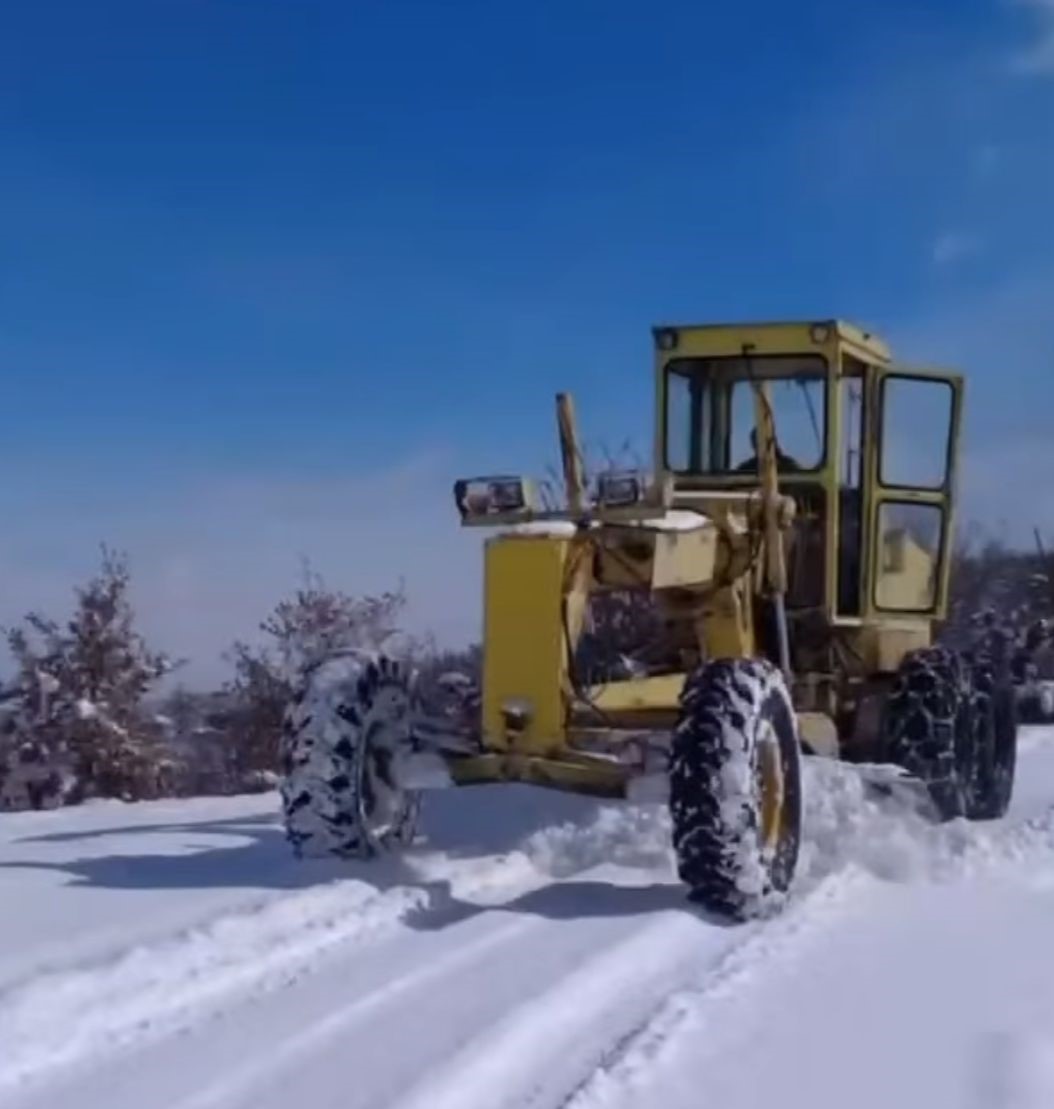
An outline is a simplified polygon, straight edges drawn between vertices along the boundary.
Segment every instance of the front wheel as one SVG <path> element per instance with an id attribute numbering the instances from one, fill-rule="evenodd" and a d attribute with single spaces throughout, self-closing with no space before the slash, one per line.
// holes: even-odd
<path id="1" fill-rule="evenodd" d="M 399 757 L 409 747 L 412 697 L 409 671 L 395 660 L 349 653 L 332 657 L 309 671 L 286 714 L 284 733 L 284 775 L 281 792 L 286 835 L 297 856 L 369 857 L 384 849 L 411 842 L 419 809 L 419 794 L 401 787 L 398 778 Z"/>
<path id="2" fill-rule="evenodd" d="M 766 913 L 784 897 L 794 876 L 801 838 L 802 798 L 801 752 L 794 709 L 781 672 L 766 660 L 742 659 L 708 662 L 687 679 L 681 698 L 680 719 L 672 741 L 670 773 L 670 807 L 679 875 L 689 887 L 691 898 L 711 911 L 738 921 Z"/>

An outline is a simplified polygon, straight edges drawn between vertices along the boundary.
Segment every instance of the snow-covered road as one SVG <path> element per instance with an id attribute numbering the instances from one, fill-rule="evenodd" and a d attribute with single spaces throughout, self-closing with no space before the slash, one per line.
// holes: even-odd
<path id="1" fill-rule="evenodd" d="M 767 1104 L 864 1109 L 1053 1109 L 1054 1090 L 1054 730 L 1026 730 L 1012 816 L 998 824 L 932 826 L 901 800 L 874 800 L 848 768 L 810 765 L 807 837 L 795 899 L 775 920 L 732 928 L 706 919 L 687 906 L 674 876 L 662 809 L 610 806 L 522 788 L 478 789 L 430 797 L 423 821 L 428 840 L 403 859 L 363 866 L 295 863 L 287 856 L 271 796 L 124 806 L 110 803 L 51 813 L 0 815 L 0 1105 L 7 1109 L 325 1109 L 501 1109 L 506 1106 L 745 1108 Z"/>

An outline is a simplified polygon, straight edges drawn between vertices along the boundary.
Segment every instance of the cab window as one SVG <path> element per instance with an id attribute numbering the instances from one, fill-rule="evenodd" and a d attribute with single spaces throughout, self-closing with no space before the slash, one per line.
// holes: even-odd
<path id="1" fill-rule="evenodd" d="M 882 385 L 882 434 L 880 482 L 888 487 L 936 490 L 943 488 L 947 482 L 949 465 L 949 447 L 953 407 L 953 390 L 947 381 L 893 375 L 885 378 Z"/>
<path id="2" fill-rule="evenodd" d="M 811 356 L 774 356 L 750 358 L 677 359 L 667 365 L 665 384 L 665 459 L 667 467 L 676 473 L 721 474 L 757 472 L 757 458 L 753 443 L 755 422 L 753 381 L 766 382 L 777 434 L 777 459 L 781 472 L 811 472 L 824 465 L 827 412 L 826 365 L 822 357 Z"/>
<path id="3" fill-rule="evenodd" d="M 943 512 L 939 506 L 925 503 L 906 503 L 887 501 L 880 506 L 878 517 L 878 552 L 876 582 L 876 604 L 880 609 L 913 612 L 928 612 L 936 606 L 943 523 Z"/>

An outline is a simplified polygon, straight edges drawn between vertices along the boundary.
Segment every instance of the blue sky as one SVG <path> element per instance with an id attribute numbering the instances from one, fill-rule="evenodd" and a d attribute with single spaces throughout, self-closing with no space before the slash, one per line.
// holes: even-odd
<path id="1" fill-rule="evenodd" d="M 154 636 L 210 668 L 222 643 L 246 633 L 309 555 L 333 582 L 358 591 L 406 576 L 418 624 L 461 639 L 474 631 L 478 540 L 454 529 L 447 482 L 458 471 L 541 467 L 551 459 L 552 392 L 575 390 L 588 439 L 647 444 L 650 428 L 649 325 L 656 320 L 845 315 L 887 333 L 901 355 L 954 363 L 971 373 L 967 499 L 972 514 L 1022 533 L 1035 520 L 1054 532 L 1054 498 L 1040 474 L 1054 472 L 1048 425 L 1054 390 L 1054 0 L 705 5 L 689 3 L 270 2 L 43 3 L 9 6 L 0 20 L 0 340 L 4 409 L 0 622 L 33 605 L 59 606 L 104 540 L 127 548 L 138 572 L 143 616 Z"/>

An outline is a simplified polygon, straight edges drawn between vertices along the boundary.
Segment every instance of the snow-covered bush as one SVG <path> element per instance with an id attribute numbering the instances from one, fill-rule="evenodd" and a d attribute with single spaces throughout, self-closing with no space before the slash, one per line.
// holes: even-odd
<path id="1" fill-rule="evenodd" d="M 1052 619 L 1054 615 L 1054 563 L 1039 543 L 1035 552 L 1011 549 L 976 525 L 967 529 L 953 554 L 949 616 L 941 636 L 945 641 L 959 648 L 980 648 L 998 660 L 1006 660 L 1018 685 L 1034 681 L 1041 676 L 1054 677 L 1054 656 L 1052 652 Z"/>

